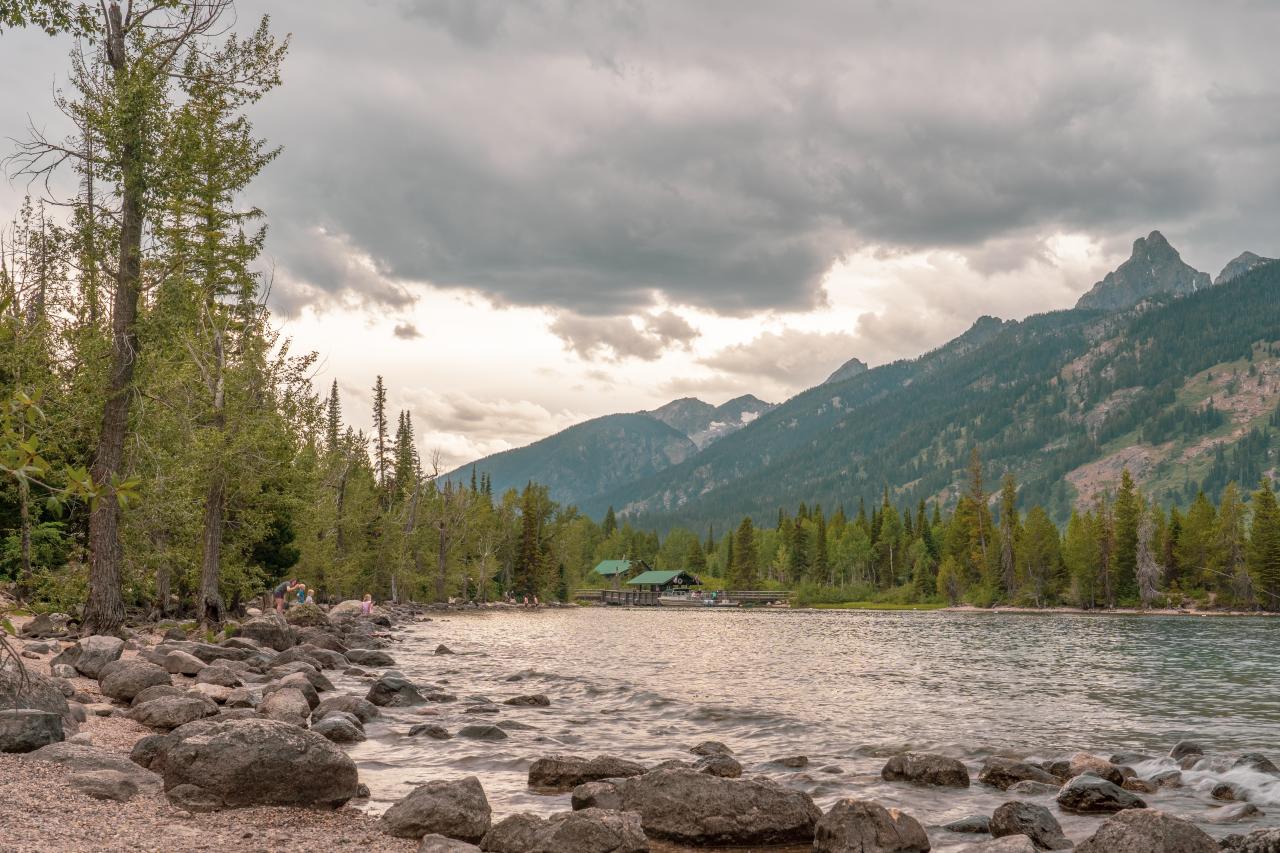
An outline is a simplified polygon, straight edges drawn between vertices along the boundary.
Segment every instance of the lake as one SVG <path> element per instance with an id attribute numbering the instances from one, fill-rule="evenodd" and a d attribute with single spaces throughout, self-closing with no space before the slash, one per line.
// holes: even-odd
<path id="1" fill-rule="evenodd" d="M 650 763 L 672 758 L 691 759 L 688 748 L 707 738 L 728 743 L 748 773 L 763 773 L 810 792 L 823 807 L 841 796 L 859 796 L 904 809 L 927 826 L 936 848 L 973 840 L 937 828 L 967 814 L 990 813 L 1010 796 L 976 783 L 977 769 L 987 755 L 1050 757 L 1064 753 L 1137 751 L 1163 757 L 1178 739 L 1194 738 L 1217 756 L 1261 751 L 1280 760 L 1280 619 L 1212 618 L 934 612 L 698 610 L 580 608 L 450 615 L 403 627 L 392 650 L 398 669 L 415 682 L 440 684 L 463 699 L 478 694 L 498 702 L 522 693 L 546 693 L 554 703 L 548 708 L 502 707 L 500 715 L 468 715 L 462 701 L 426 708 L 389 709 L 368 727 L 369 740 L 350 749 L 373 793 L 370 808 L 379 812 L 424 780 L 479 775 L 498 817 L 517 811 L 553 812 L 568 809 L 568 795 L 537 795 L 525 788 L 529 762 L 550 752 L 609 753 Z M 1145 796 L 1151 805 L 1194 820 L 1215 836 L 1280 824 L 1280 780 L 1213 758 L 1184 775 L 1185 787 Z M 888 755 L 906 750 L 943 752 L 967 762 L 976 781 L 967 791 L 929 790 L 882 782 L 878 774 Z M 409 726 L 437 722 L 452 730 L 471 722 L 514 724 L 509 739 L 498 743 L 406 737 Z M 1207 792 L 1224 779 L 1241 786 L 1267 815 L 1229 827 L 1211 823 L 1223 808 Z M 1029 798 L 1051 807 L 1073 841 L 1088 837 L 1101 820 L 1060 814 L 1050 798 Z M 810 759 L 804 770 L 789 770 L 768 762 L 797 754 Z M 368 682 L 341 676 L 338 687 L 363 691 Z M 1158 769 L 1154 762 L 1137 768 L 1145 776 Z M 442 642 L 457 654 L 435 655 Z"/>

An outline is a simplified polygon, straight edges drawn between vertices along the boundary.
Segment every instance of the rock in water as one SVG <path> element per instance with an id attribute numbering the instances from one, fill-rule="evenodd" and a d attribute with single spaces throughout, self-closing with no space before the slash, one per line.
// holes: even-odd
<path id="1" fill-rule="evenodd" d="M 521 707 L 549 707 L 551 703 L 550 699 L 544 694 L 535 694 L 531 695 L 523 695 L 510 698 L 503 702 L 507 705 Z"/>
<path id="2" fill-rule="evenodd" d="M 590 759 L 565 755 L 554 755 L 535 760 L 528 770 L 528 784 L 530 788 L 548 791 L 567 791 L 588 782 L 612 778 L 621 778 L 637 776 L 645 772 L 644 765 L 607 755 L 600 755 Z"/>
<path id="3" fill-rule="evenodd" d="M 1194 741 L 1185 740 L 1178 743 L 1170 750 L 1169 757 L 1177 761 L 1190 756 L 1203 756 L 1205 753 L 1204 747 L 1199 743 Z"/>
<path id="4" fill-rule="evenodd" d="M 434 781 L 418 787 L 387 810 L 379 821 L 383 831 L 395 837 L 420 838 L 428 834 L 436 834 L 473 843 L 480 841 L 491 828 L 491 809 L 479 780 L 472 776 L 457 781 Z"/>
<path id="5" fill-rule="evenodd" d="M 951 853 L 1038 853 L 1036 846 L 1028 836 L 1022 835 L 1015 835 L 969 845 L 956 849 Z"/>
<path id="6" fill-rule="evenodd" d="M 49 661 L 51 665 L 64 664 L 73 666 L 78 672 L 87 677 L 97 679 L 102 668 L 107 664 L 120 658 L 124 648 L 124 641 L 117 637 L 102 635 L 95 635 L 81 639 Z"/>
<path id="7" fill-rule="evenodd" d="M 970 815 L 943 825 L 943 829 L 955 833 L 978 834 L 986 834 L 990 832 L 990 818 L 985 815 Z"/>
<path id="8" fill-rule="evenodd" d="M 1059 791 L 1062 785 L 1050 784 L 1028 780 L 1024 780 L 1011 785 L 1005 792 L 1019 796 L 1041 796 L 1056 795 Z"/>
<path id="9" fill-rule="evenodd" d="M 101 669 L 99 688 L 104 696 L 122 701 L 130 702 L 140 693 L 148 688 L 171 684 L 171 676 L 165 669 L 140 659 L 135 658 L 109 663 Z"/>
<path id="10" fill-rule="evenodd" d="M 721 742 L 717 741 L 704 741 L 691 748 L 690 752 L 696 755 L 703 756 L 707 756 L 716 754 L 733 755 L 733 751 L 728 746 Z"/>
<path id="11" fill-rule="evenodd" d="M 716 846 L 809 843 L 822 812 L 805 792 L 788 789 L 767 779 L 725 779 L 686 769 L 652 771 L 639 776 L 588 783 L 574 791 L 574 809 L 601 807 L 639 813 L 646 836 L 694 846 Z"/>
<path id="12" fill-rule="evenodd" d="M 881 776 L 887 781 L 905 781 L 921 785 L 952 787 L 969 787 L 970 781 L 968 770 L 962 762 L 946 756 L 926 753 L 903 753 L 890 758 L 881 771 Z"/>
<path id="13" fill-rule="evenodd" d="M 476 740 L 499 741 L 507 739 L 508 735 L 503 729 L 492 725 L 467 725 L 459 729 L 457 733 L 459 737 Z"/>
<path id="14" fill-rule="evenodd" d="M 815 853 L 911 853 L 927 853 L 930 849 L 930 842 L 922 826 L 913 818 L 895 809 L 887 809 L 872 801 L 847 798 L 836 802 L 817 823 L 813 847 Z"/>
<path id="15" fill-rule="evenodd" d="M 1029 780 L 1049 784 L 1057 784 L 1059 780 L 1046 770 L 1027 763 L 1001 757 L 993 756 L 985 761 L 978 775 L 979 782 L 1003 790 L 1020 781 Z"/>
<path id="16" fill-rule="evenodd" d="M 410 737 L 424 736 L 436 740 L 444 740 L 451 739 L 452 735 L 443 726 L 428 723 L 415 725 L 411 727 L 408 733 Z"/>
<path id="17" fill-rule="evenodd" d="M 29 753 L 51 744 L 64 741 L 63 719 L 59 714 L 36 709 L 18 709 L 12 710 L 0 711 L 0 752 L 11 753 Z"/>
<path id="18" fill-rule="evenodd" d="M 1057 797 L 1058 804 L 1064 810 L 1082 814 L 1115 812 L 1127 809 L 1146 809 L 1146 804 L 1142 799 L 1114 784 L 1098 777 L 1090 775 L 1082 775 L 1071 780 L 1062 788 Z"/>
<path id="19" fill-rule="evenodd" d="M 372 684 L 366 698 L 371 704 L 382 707 L 404 707 L 425 704 L 426 700 L 412 683 L 399 676 L 384 675 Z"/>
<path id="20" fill-rule="evenodd" d="M 312 721 L 314 722 L 324 718 L 327 714 L 333 711 L 342 711 L 353 714 L 364 724 L 380 715 L 379 708 L 361 697 L 353 695 L 341 695 L 325 698 L 312 712 Z"/>
<path id="21" fill-rule="evenodd" d="M 358 781 L 355 763 L 344 752 L 320 735 L 276 720 L 247 719 L 216 723 L 170 747 L 162 762 L 165 789 L 172 801 L 183 808 L 202 810 L 260 805 L 285 805 L 339 807 L 356 795 Z"/>
<path id="22" fill-rule="evenodd" d="M 1058 850 L 1069 849 L 1074 845 L 1065 836 L 1060 825 L 1049 810 L 1036 804 L 1016 801 L 1003 804 L 995 810 L 990 822 L 990 834 L 996 838 L 1020 835 L 1028 836 L 1037 848 L 1043 850 Z"/>
<path id="23" fill-rule="evenodd" d="M 650 849 L 638 814 L 592 808 L 585 810 L 555 814 L 546 819 L 527 813 L 510 816 L 493 827 L 481 843 L 481 848 L 492 853 L 645 853 Z"/>
<path id="24" fill-rule="evenodd" d="M 350 719 L 340 716 L 341 712 L 335 712 L 335 714 L 328 716 L 311 727 L 312 731 L 323 736 L 336 743 L 353 743 L 365 740 L 366 736 L 359 726 Z"/>
<path id="25" fill-rule="evenodd" d="M 1218 844 L 1209 836 L 1190 822 L 1155 809 L 1140 808 L 1125 811 L 1110 818 L 1101 825 L 1093 836 L 1076 847 L 1077 853 L 1216 853 L 1219 849 Z M 1224 849 L 1235 849 L 1224 844 Z M 1246 853 L 1242 847 L 1239 853 Z"/>
<path id="26" fill-rule="evenodd" d="M 346 651 L 345 656 L 349 662 L 360 666 L 377 667 L 388 667 L 396 665 L 394 659 L 384 651 L 359 648 L 353 648 Z"/>
<path id="27" fill-rule="evenodd" d="M 700 758 L 692 767 L 699 772 L 724 778 L 737 778 L 741 777 L 743 769 L 740 763 L 730 755 L 710 755 Z"/>
<path id="28" fill-rule="evenodd" d="M 1222 841 L 1221 849 L 1230 853 L 1280 853 L 1280 829 L 1258 829 L 1247 835 L 1230 835 Z"/>

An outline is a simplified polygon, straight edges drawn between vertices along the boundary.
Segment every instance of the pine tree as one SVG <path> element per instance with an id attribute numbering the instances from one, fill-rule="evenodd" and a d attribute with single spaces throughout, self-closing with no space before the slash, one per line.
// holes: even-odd
<path id="1" fill-rule="evenodd" d="M 1263 476 L 1258 490 L 1253 495 L 1253 516 L 1247 552 L 1248 566 L 1263 606 L 1270 610 L 1280 609 L 1280 510 L 1270 480 Z"/>
<path id="2" fill-rule="evenodd" d="M 1059 568 L 1061 561 L 1061 550 L 1059 533 L 1044 509 L 1036 504 L 1029 512 L 1024 526 L 1018 539 L 1018 561 L 1021 566 L 1035 606 L 1044 606 L 1056 597 L 1059 583 Z"/>
<path id="3" fill-rule="evenodd" d="M 338 450 L 341 437 L 342 424 L 341 405 L 337 380 L 333 380 L 326 406 L 326 448 L 331 454 Z"/>
<path id="4" fill-rule="evenodd" d="M 1001 571 L 1000 576 L 1001 593 L 1011 599 L 1016 595 L 1017 589 L 1016 563 L 1015 554 L 1018 547 L 1020 524 L 1017 507 L 1017 485 L 1012 473 L 1005 473 L 1002 484 L 1000 502 Z"/>
<path id="5" fill-rule="evenodd" d="M 606 538 L 610 537 L 618 528 L 615 512 L 613 507 L 609 505 L 603 523 L 603 533 Z"/>
<path id="6" fill-rule="evenodd" d="M 1113 562 L 1114 570 L 1114 594 L 1116 602 L 1124 604 L 1136 601 L 1138 594 L 1137 569 L 1138 538 L 1140 519 L 1142 512 L 1141 501 L 1132 478 L 1127 468 L 1122 471 L 1121 485 L 1116 497 L 1115 510 L 1115 549 Z"/>
<path id="7" fill-rule="evenodd" d="M 1073 510 L 1068 523 L 1063 548 L 1062 558 L 1070 578 L 1076 603 L 1082 607 L 1090 609 L 1097 606 L 1101 597 L 1099 570 L 1099 546 L 1095 521 L 1091 514 L 1081 515 Z"/>
<path id="8" fill-rule="evenodd" d="M 755 531 L 750 517 L 745 517 L 741 523 L 734 538 L 734 542 L 731 584 L 735 588 L 748 590 L 753 589 L 758 585 L 759 567 Z"/>

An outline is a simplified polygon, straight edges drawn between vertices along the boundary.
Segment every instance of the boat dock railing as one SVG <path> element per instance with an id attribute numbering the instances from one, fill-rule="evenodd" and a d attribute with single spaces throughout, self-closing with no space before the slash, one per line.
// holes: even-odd
<path id="1" fill-rule="evenodd" d="M 660 593 L 651 591 L 620 589 L 577 589 L 572 593 L 575 600 L 618 606 L 658 606 Z M 756 605 L 788 602 L 792 596 L 791 591 L 763 590 L 729 590 L 717 593 L 719 597 L 727 599 L 734 604 L 747 604 Z"/>

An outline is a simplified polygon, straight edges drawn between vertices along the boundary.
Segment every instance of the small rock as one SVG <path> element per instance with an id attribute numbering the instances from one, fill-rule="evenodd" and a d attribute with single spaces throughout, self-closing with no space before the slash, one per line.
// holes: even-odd
<path id="1" fill-rule="evenodd" d="M 1222 850 L 1231 853 L 1277 853 L 1280 849 L 1280 828 L 1255 830 L 1247 835 L 1229 835 L 1221 843 Z"/>
<path id="2" fill-rule="evenodd" d="M 808 756 L 800 755 L 772 759 L 769 763 L 771 764 L 791 769 L 802 769 L 808 765 Z"/>
<path id="3" fill-rule="evenodd" d="M 1169 757 L 1177 761 L 1187 757 L 1197 757 L 1205 755 L 1205 751 L 1202 745 L 1193 741 L 1185 740 L 1177 743 L 1170 751 Z"/>
<path id="4" fill-rule="evenodd" d="M 217 706 L 209 700 L 192 696 L 166 696 L 146 702 L 132 708 L 126 715 L 131 719 L 149 727 L 165 731 L 177 728 L 182 725 L 217 713 Z"/>
<path id="5" fill-rule="evenodd" d="M 985 761 L 978 775 L 978 781 L 1004 791 L 1017 782 L 1027 780 L 1050 784 L 1057 784 L 1057 778 L 1047 771 L 1028 763 L 996 756 L 992 756 Z"/>
<path id="6" fill-rule="evenodd" d="M 345 653 L 345 657 L 352 663 L 360 666 L 379 667 L 387 667 L 396 665 L 394 659 L 385 652 L 377 650 L 351 648 Z"/>
<path id="7" fill-rule="evenodd" d="M 383 707 L 404 707 L 422 704 L 426 701 L 414 685 L 402 677 L 384 675 L 372 684 L 366 698 L 373 705 Z"/>
<path id="8" fill-rule="evenodd" d="M 836 802 L 826 814 L 817 822 L 813 847 L 815 853 L 848 853 L 852 851 L 866 851 L 870 853 L 927 853 L 931 845 L 922 826 L 913 818 L 895 809 L 887 809 L 871 801 L 846 798 Z"/>
<path id="9" fill-rule="evenodd" d="M 1242 792 L 1235 786 L 1229 783 L 1219 783 L 1212 788 L 1210 795 L 1212 799 L 1227 802 L 1234 802 L 1246 799 Z"/>
<path id="10" fill-rule="evenodd" d="M 970 777 L 967 769 L 962 762 L 946 756 L 927 753 L 903 753 L 891 757 L 881 770 L 881 777 L 887 781 L 904 781 L 919 785 L 968 788 L 970 784 Z"/>
<path id="11" fill-rule="evenodd" d="M 94 635 L 79 640 L 72 646 L 64 650 L 50 661 L 50 665 L 66 664 L 74 667 L 78 673 L 87 677 L 97 679 L 101 670 L 107 663 L 119 659 L 123 651 L 124 641 L 116 636 Z"/>
<path id="12" fill-rule="evenodd" d="M 57 713 L 35 709 L 0 710 L 0 752 L 11 753 L 29 753 L 51 744 L 60 742 L 64 739 L 63 718 Z"/>
<path id="13" fill-rule="evenodd" d="M 1262 773 L 1273 775 L 1280 775 L 1280 769 L 1266 756 L 1260 753 L 1248 753 L 1243 755 L 1234 762 L 1233 767 L 1247 767 Z"/>
<path id="14" fill-rule="evenodd" d="M 507 739 L 508 735 L 501 728 L 491 725 L 467 725 L 458 730 L 458 736 L 475 740 L 498 741 Z"/>
<path id="15" fill-rule="evenodd" d="M 637 776 L 645 772 L 644 765 L 609 755 L 599 755 L 590 759 L 567 755 L 553 755 L 535 760 L 528 770 L 528 786 L 536 790 L 553 791 L 566 791 L 584 783 L 606 779 Z"/>
<path id="16" fill-rule="evenodd" d="M 126 702 L 132 702 L 138 695 L 151 688 L 171 687 L 171 676 L 165 669 L 138 658 L 133 658 L 111 662 L 102 668 L 99 680 L 99 688 L 104 696 Z M 157 692 L 153 691 L 151 695 L 156 696 Z"/>
<path id="17" fill-rule="evenodd" d="M 193 676 L 197 675 L 206 665 L 204 661 L 192 654 L 179 650 L 174 650 L 164 655 L 161 665 L 171 674 L 179 674 Z"/>
<path id="18" fill-rule="evenodd" d="M 740 763 L 730 755 L 710 755 L 705 756 L 694 763 L 693 768 L 699 772 L 723 778 L 739 778 L 742 774 L 743 769 Z"/>
<path id="19" fill-rule="evenodd" d="M 1065 836 L 1060 825 L 1049 810 L 1042 806 L 1026 802 L 1015 801 L 1005 803 L 996 809 L 990 821 L 990 834 L 997 839 L 1006 836 L 1024 835 L 1030 838 L 1037 848 L 1043 850 L 1060 850 L 1072 848 L 1072 843 Z"/>
<path id="20" fill-rule="evenodd" d="M 389 808 L 380 819 L 380 825 L 384 832 L 396 837 L 419 838 L 432 833 L 469 842 L 479 842 L 491 827 L 491 809 L 479 780 L 472 776 L 457 781 L 436 781 L 420 786 Z"/>
<path id="21" fill-rule="evenodd" d="M 1115 812 L 1127 809 L 1145 809 L 1147 804 L 1140 798 L 1117 785 L 1095 776 L 1083 775 L 1070 780 L 1061 790 L 1056 798 L 1059 806 L 1066 811 L 1085 814 Z"/>
<path id="22" fill-rule="evenodd" d="M 325 737 L 329 740 L 336 743 L 355 743 L 365 740 L 366 736 L 360 727 L 345 715 L 336 713 L 326 717 L 311 727 L 312 731 Z"/>
<path id="23" fill-rule="evenodd" d="M 1124 781 L 1121 787 L 1128 791 L 1139 794 L 1153 794 L 1157 792 L 1158 786 L 1149 781 L 1133 777 L 1127 777 Z"/>
<path id="24" fill-rule="evenodd" d="M 1124 811 L 1106 820 L 1091 837 L 1076 847 L 1077 853 L 1216 853 L 1218 846 L 1208 835 L 1190 822 L 1154 809 L 1143 808 Z"/>
<path id="25" fill-rule="evenodd" d="M 956 849 L 950 853 L 1038 853 L 1036 846 L 1028 836 L 1022 835 L 1015 835 L 969 845 Z"/>
<path id="26" fill-rule="evenodd" d="M 450 648 L 443 644 L 441 644 L 436 647 L 435 654 L 438 655 L 450 655 L 455 654 Z"/>
<path id="27" fill-rule="evenodd" d="M 453 737 L 442 725 L 429 724 L 418 724 L 411 727 L 408 733 L 412 738 L 420 735 L 437 740 L 446 740 Z"/>
<path id="28" fill-rule="evenodd" d="M 55 664 L 50 667 L 52 676 L 67 679 L 77 677 L 78 674 L 74 667 L 66 664 Z"/>
<path id="29" fill-rule="evenodd" d="M 709 740 L 700 743 L 689 750 L 695 755 L 704 756 L 719 754 L 728 755 L 733 755 L 733 751 L 722 742 Z"/>
<path id="30" fill-rule="evenodd" d="M 480 853 L 481 848 L 472 844 L 436 834 L 431 834 L 423 837 L 416 853 Z"/>
<path id="31" fill-rule="evenodd" d="M 72 774 L 66 781 L 74 789 L 94 799 L 126 802 L 138 793 L 139 789 L 135 775 L 129 775 L 113 770 L 97 770 Z"/>
<path id="32" fill-rule="evenodd" d="M 550 699 L 544 694 L 535 694 L 531 695 L 523 695 L 510 698 L 503 702 L 507 705 L 521 707 L 549 707 L 551 703 Z"/>
<path id="33" fill-rule="evenodd" d="M 1008 793 L 1020 796 L 1049 796 L 1056 795 L 1062 786 L 1058 784 L 1051 784 L 1029 780 L 1023 780 L 1012 785 L 1007 789 Z"/>
<path id="34" fill-rule="evenodd" d="M 311 713 L 311 707 L 304 693 L 295 687 L 285 687 L 265 695 L 257 710 L 264 717 L 298 726 L 305 727 Z"/>
<path id="35" fill-rule="evenodd" d="M 971 834 L 986 834 L 990 832 L 990 818 L 985 815 L 970 815 L 946 824 L 941 827 L 949 832 Z"/>

